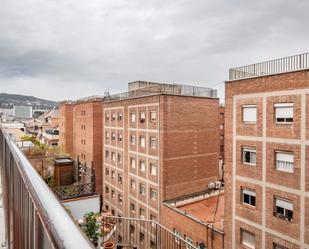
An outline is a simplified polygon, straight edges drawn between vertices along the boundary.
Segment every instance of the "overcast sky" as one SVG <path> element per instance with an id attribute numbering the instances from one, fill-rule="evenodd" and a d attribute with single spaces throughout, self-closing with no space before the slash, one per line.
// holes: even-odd
<path id="1" fill-rule="evenodd" d="M 1 0 L 0 7 L 0 92 L 17 93 L 55 100 L 72 99 L 95 94 L 103 94 L 107 90 L 113 93 L 126 91 L 128 81 L 143 80 L 206 86 L 218 88 L 221 97 L 223 96 L 224 82 L 228 77 L 229 68 L 309 51 L 309 41 L 309 0 L 261 0 L 257 1 L 215 0 L 72 0 Z"/>

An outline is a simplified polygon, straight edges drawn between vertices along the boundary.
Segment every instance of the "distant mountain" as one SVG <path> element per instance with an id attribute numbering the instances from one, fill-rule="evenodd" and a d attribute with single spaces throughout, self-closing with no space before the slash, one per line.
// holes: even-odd
<path id="1" fill-rule="evenodd" d="M 51 109 L 56 106 L 57 106 L 57 102 L 38 98 L 31 96 L 29 96 L 14 94 L 0 93 L 0 107 L 3 108 L 11 108 L 15 105 L 32 106 L 36 109 Z"/>

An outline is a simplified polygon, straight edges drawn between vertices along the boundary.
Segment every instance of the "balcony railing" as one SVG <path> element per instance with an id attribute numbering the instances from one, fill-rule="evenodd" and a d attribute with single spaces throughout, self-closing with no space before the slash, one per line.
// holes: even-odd
<path id="1" fill-rule="evenodd" d="M 78 184 L 74 184 L 66 186 L 62 186 L 53 188 L 54 192 L 60 200 L 64 200 L 73 198 L 77 198 L 91 195 L 95 193 L 94 188 L 94 184 L 92 183 L 76 183 Z"/>
<path id="2" fill-rule="evenodd" d="M 83 248 L 94 248 L 58 200 L 52 191 L 41 178 L 33 167 L 4 130 L 0 126 L 0 173 L 2 180 L 3 200 L 5 216 L 6 241 L 8 248 L 36 249 L 47 248 L 65 248 L 70 249 Z"/>
<path id="3" fill-rule="evenodd" d="M 290 72 L 306 69 L 309 69 L 309 53 L 305 53 L 297 55 L 282 58 L 268 61 L 249 65 L 230 69 L 229 72 L 229 80 L 237 80 L 268 75 Z"/>
<path id="4" fill-rule="evenodd" d="M 173 248 L 174 249 L 198 249 L 197 247 L 163 226 L 157 222 L 153 220 L 149 220 L 134 218 L 111 216 L 103 216 L 102 221 L 102 225 L 103 229 L 108 225 L 113 224 L 114 229 L 112 230 L 113 234 L 108 233 L 104 234 L 103 231 L 103 243 L 109 241 L 122 248 L 134 248 L 167 249 Z"/>

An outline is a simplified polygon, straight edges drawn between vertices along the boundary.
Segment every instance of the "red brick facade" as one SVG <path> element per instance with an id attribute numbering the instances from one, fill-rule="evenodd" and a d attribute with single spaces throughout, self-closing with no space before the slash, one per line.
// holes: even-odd
<path id="1" fill-rule="evenodd" d="M 309 216 L 308 203 L 309 195 L 308 152 L 308 128 L 309 80 L 309 70 L 299 71 L 226 82 L 225 133 L 225 194 L 226 198 L 225 213 L 225 248 L 248 248 L 243 241 L 244 232 L 254 235 L 255 248 L 273 248 L 275 244 L 286 248 L 309 248 Z M 284 124 L 277 123 L 275 119 L 275 103 L 293 103 L 293 122 Z M 284 151 L 293 155 L 293 172 L 284 172 L 276 169 L 276 151 Z M 276 197 L 292 203 L 293 214 L 290 220 L 275 215 Z M 253 167 L 243 162 L 242 147 L 250 147 L 256 149 L 256 163 Z M 256 122 L 248 123 L 243 121 L 243 105 L 256 105 Z M 256 205 L 252 206 L 243 203 L 242 192 L 243 187 L 255 191 Z"/>

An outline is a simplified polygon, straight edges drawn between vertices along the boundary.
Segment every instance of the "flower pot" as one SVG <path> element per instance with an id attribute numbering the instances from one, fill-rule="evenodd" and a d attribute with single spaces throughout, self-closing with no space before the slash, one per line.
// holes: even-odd
<path id="1" fill-rule="evenodd" d="M 113 242 L 104 242 L 103 244 L 103 248 L 107 249 L 111 249 L 115 248 L 115 243 Z"/>

